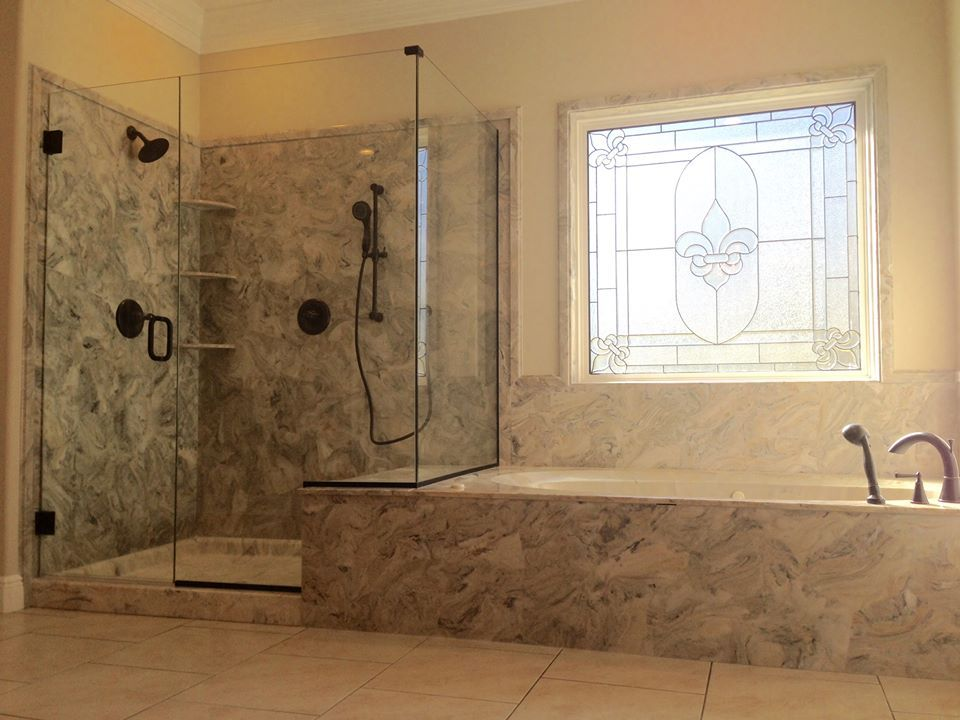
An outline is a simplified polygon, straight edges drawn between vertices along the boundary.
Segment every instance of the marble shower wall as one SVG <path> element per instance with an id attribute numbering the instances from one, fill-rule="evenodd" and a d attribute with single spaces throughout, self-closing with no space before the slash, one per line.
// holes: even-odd
<path id="1" fill-rule="evenodd" d="M 415 634 L 431 634 L 629 652 L 657 656 L 832 671 L 955 679 L 960 667 L 960 615 L 956 590 L 960 585 L 960 543 L 956 530 L 958 511 L 905 507 L 853 507 L 683 500 L 658 503 L 630 498 L 490 495 L 417 491 L 304 490 L 303 600 L 305 624 L 321 627 Z"/>
<path id="2" fill-rule="evenodd" d="M 234 344 L 235 350 L 202 352 L 199 358 L 199 489 L 197 511 L 200 533 L 282 538 L 299 537 L 300 518 L 297 491 L 305 481 L 334 480 L 413 464 L 413 441 L 378 448 L 367 439 L 367 409 L 354 357 L 353 337 L 354 305 L 361 259 L 362 224 L 350 214 L 356 200 L 372 203 L 370 183 L 386 187 L 380 202 L 380 239 L 389 256 L 380 262 L 379 303 L 385 318 L 381 324 L 370 320 L 371 264 L 367 263 L 360 317 L 363 358 L 375 404 L 378 438 L 406 434 L 414 425 L 415 299 L 415 203 L 412 126 L 309 137 L 248 138 L 212 143 L 202 151 L 201 193 L 204 199 L 226 202 L 238 207 L 228 226 L 212 243 L 201 239 L 202 269 L 237 274 L 238 281 L 202 283 L 199 332 L 203 342 Z M 321 335 L 305 335 L 297 325 L 297 309 L 310 297 L 327 302 L 331 312 L 331 324 Z"/>
<path id="3" fill-rule="evenodd" d="M 175 133 L 89 92 L 70 92 L 44 80 L 48 126 L 64 131 L 64 153 L 48 157 L 46 168 L 45 298 L 43 309 L 43 368 L 42 507 L 57 511 L 57 534 L 41 542 L 41 570 L 47 574 L 173 541 L 173 501 L 176 454 L 176 362 L 156 363 L 147 357 L 146 334 L 129 341 L 116 330 L 114 316 L 117 305 L 125 298 L 137 299 L 146 312 L 177 318 L 178 188 L 178 152 L 183 159 L 187 187 L 191 168 L 199 168 L 199 153 L 187 143 L 178 148 Z M 124 129 L 133 123 L 150 137 L 167 136 L 172 146 L 164 158 L 147 166 L 135 158 L 139 144 L 128 141 Z M 187 493 L 195 479 L 185 467 L 181 483 Z"/>

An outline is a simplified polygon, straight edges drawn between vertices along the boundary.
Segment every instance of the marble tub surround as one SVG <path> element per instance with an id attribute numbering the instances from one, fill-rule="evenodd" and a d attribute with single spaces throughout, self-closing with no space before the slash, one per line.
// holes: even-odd
<path id="1" fill-rule="evenodd" d="M 886 453 L 886 447 L 902 435 L 922 428 L 949 438 L 957 434 L 957 387 L 953 373 L 899 373 L 884 383 L 750 383 L 623 384 L 610 387 L 571 385 L 553 376 L 527 376 L 516 379 L 510 387 L 508 417 L 504 447 L 510 449 L 510 464 L 522 466 L 566 466 L 636 468 L 668 468 L 735 471 L 742 468 L 746 457 L 752 470 L 783 473 L 862 474 L 862 453 L 841 438 L 842 426 L 857 421 L 868 428 L 880 482 L 896 473 L 922 470 L 925 478 L 940 478 L 943 473 L 940 457 L 931 447 L 917 448 L 902 456 Z"/>
<path id="2" fill-rule="evenodd" d="M 867 672 L 950 679 L 960 673 L 960 607 L 955 600 L 960 581 L 960 539 L 955 531 L 960 510 L 686 499 L 603 497 L 446 491 L 440 485 L 416 491 L 304 489 L 304 621 L 313 626 L 408 633 L 439 632 L 451 636 L 642 653 L 656 656 L 845 672 Z"/>
<path id="3" fill-rule="evenodd" d="M 588 720 L 641 717 L 656 720 L 824 720 L 905 720 L 960 717 L 955 701 L 960 683 L 895 677 L 762 668 L 540 646 L 453 640 L 447 638 L 321 630 L 292 626 L 214 623 L 159 617 L 135 617 L 98 613 L 30 610 L 0 617 L 0 714 L 49 720 L 63 717 L 67 707 L 72 718 L 159 720 L 370 720 L 449 720 L 454 717 L 475 720 Z"/>

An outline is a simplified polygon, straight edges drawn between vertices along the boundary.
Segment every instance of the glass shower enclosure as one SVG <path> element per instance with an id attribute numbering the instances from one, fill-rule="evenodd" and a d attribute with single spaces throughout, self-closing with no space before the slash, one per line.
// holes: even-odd
<path id="1" fill-rule="evenodd" d="M 50 153 L 44 157 L 45 213 L 40 507 L 55 514 L 55 534 L 40 537 L 41 574 L 293 591 L 300 587 L 300 487 L 315 485 L 389 485 L 412 488 L 498 463 L 498 133 L 419 48 L 83 89 L 46 80 L 42 116 Z"/>

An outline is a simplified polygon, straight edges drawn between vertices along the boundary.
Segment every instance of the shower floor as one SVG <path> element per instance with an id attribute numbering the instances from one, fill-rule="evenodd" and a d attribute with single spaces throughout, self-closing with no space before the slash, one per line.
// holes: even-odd
<path id="1" fill-rule="evenodd" d="M 301 544 L 299 540 L 211 537 L 203 536 L 181 540 L 176 543 L 176 580 L 299 587 L 301 583 Z M 171 543 L 61 572 L 60 575 L 169 582 L 173 578 L 174 556 L 174 544 Z"/>

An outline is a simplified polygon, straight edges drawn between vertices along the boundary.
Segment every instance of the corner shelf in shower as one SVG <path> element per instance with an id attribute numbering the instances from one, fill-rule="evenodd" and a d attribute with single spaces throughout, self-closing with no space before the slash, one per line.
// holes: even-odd
<path id="1" fill-rule="evenodd" d="M 236 212 L 237 208 L 231 204 L 219 201 L 208 200 L 192 198 L 184 198 L 178 202 L 183 208 L 201 211 L 209 211 Z"/>
<path id="2" fill-rule="evenodd" d="M 238 280 L 238 276 L 233 274 L 205 271 L 183 271 L 180 273 L 181 277 L 200 279 L 198 280 Z"/>
<path id="3" fill-rule="evenodd" d="M 236 345 L 231 344 L 209 343 L 181 343 L 179 347 L 185 350 L 217 350 L 221 351 L 234 350 Z"/>

